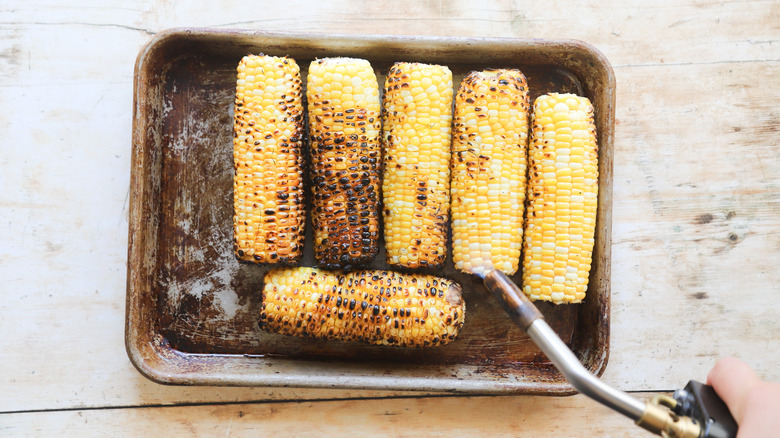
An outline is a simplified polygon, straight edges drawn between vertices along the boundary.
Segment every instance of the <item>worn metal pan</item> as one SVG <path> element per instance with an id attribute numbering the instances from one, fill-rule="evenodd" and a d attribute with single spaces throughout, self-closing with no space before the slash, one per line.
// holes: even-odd
<path id="1" fill-rule="evenodd" d="M 256 322 L 262 278 L 267 268 L 238 263 L 232 252 L 232 116 L 236 66 L 243 54 L 258 53 L 292 56 L 305 69 L 313 58 L 329 56 L 353 56 L 370 60 L 381 84 L 392 62 L 401 60 L 448 64 L 457 82 L 471 70 L 493 67 L 519 67 L 528 77 L 532 98 L 549 91 L 575 92 L 590 97 L 595 107 L 600 156 L 599 204 L 593 263 L 588 296 L 582 305 L 538 305 L 547 322 L 592 374 L 601 375 L 607 363 L 609 350 L 612 175 L 615 81 L 609 62 L 596 49 L 582 42 L 563 40 L 289 34 L 231 30 L 183 29 L 159 33 L 140 52 L 135 69 L 126 323 L 126 346 L 130 359 L 142 374 L 157 382 L 171 384 L 326 387 L 490 393 L 571 394 L 575 391 L 521 328 L 517 327 L 483 286 L 481 280 L 455 271 L 449 258 L 443 274 L 462 283 L 468 307 L 466 322 L 458 340 L 442 348 L 413 350 L 292 338 L 260 332 Z M 312 265 L 313 257 L 309 243 L 302 264 Z M 371 267 L 386 267 L 380 255 Z"/>

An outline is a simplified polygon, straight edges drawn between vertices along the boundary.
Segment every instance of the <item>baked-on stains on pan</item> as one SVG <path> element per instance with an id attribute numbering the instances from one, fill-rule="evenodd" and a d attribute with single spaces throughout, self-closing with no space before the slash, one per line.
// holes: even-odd
<path id="1" fill-rule="evenodd" d="M 431 350 L 407 349 L 300 339 L 264 333 L 257 326 L 262 278 L 267 267 L 239 263 L 232 251 L 232 122 L 236 64 L 247 52 L 292 56 L 304 69 L 316 56 L 353 56 L 369 59 L 381 83 L 393 61 L 400 60 L 446 64 L 453 72 L 456 84 L 471 70 L 498 67 L 520 68 L 527 77 L 532 99 L 547 91 L 573 92 L 588 96 L 596 107 L 600 157 L 600 180 L 596 240 L 588 297 L 583 304 L 567 306 L 538 305 L 549 323 L 592 372 L 601 375 L 606 365 L 609 349 L 609 334 L 612 150 L 614 119 L 614 77 L 607 61 L 590 46 L 573 41 L 399 37 L 343 37 L 267 34 L 259 32 L 212 30 L 169 31 L 156 36 L 140 54 L 136 70 L 126 334 L 127 349 L 132 361 L 145 376 L 162 383 L 201 384 L 316 386 L 498 393 L 569 394 L 573 391 L 531 341 L 509 318 L 476 278 L 455 271 L 449 253 L 444 269 L 434 273 L 461 282 L 469 311 L 459 338 L 454 343 Z M 314 265 L 310 221 L 302 265 Z M 370 268 L 387 268 L 382 247 Z"/>

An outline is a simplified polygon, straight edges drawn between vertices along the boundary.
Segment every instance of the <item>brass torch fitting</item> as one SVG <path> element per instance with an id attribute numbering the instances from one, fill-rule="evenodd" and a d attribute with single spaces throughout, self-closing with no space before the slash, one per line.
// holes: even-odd
<path id="1" fill-rule="evenodd" d="M 685 416 L 679 416 L 670 410 L 674 408 L 676 402 L 673 398 L 661 395 L 654 398 L 646 404 L 645 410 L 641 417 L 636 421 L 637 425 L 651 432 L 666 438 L 699 438 L 701 435 L 701 427 L 690 418 Z"/>

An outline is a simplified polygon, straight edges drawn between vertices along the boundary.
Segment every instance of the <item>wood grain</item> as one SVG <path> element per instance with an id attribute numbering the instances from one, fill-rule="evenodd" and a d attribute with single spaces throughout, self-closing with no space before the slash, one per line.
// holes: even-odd
<path id="1" fill-rule="evenodd" d="M 152 384 L 129 365 L 123 343 L 133 64 L 140 48 L 157 32 L 180 25 L 330 33 L 574 38 L 596 45 L 614 65 L 618 85 L 614 180 L 611 355 L 604 380 L 626 390 L 672 390 L 692 378 L 703 379 L 718 356 L 741 355 L 766 379 L 780 380 L 778 337 L 780 242 L 778 181 L 780 158 L 776 142 L 780 93 L 780 4 L 776 1 L 705 2 L 690 0 L 515 3 L 511 1 L 409 1 L 352 3 L 344 0 L 269 2 L 258 12 L 246 13 L 240 2 L 138 0 L 117 5 L 91 0 L 78 0 L 56 5 L 40 0 L 10 0 L 0 6 L 0 232 L 0 278 L 4 286 L 0 309 L 0 374 L 3 378 L 0 412 L 30 412 L 0 415 L 0 435 L 106 435 L 122 430 L 126 436 L 150 435 L 164 428 L 180 435 L 224 435 L 230 430 L 284 432 L 286 428 L 317 426 L 306 418 L 324 419 L 317 406 L 334 416 L 325 429 L 335 435 L 355 423 L 390 433 L 411 422 L 415 432 L 434 430 L 443 435 L 467 435 L 458 427 L 463 423 L 502 436 L 521 429 L 530 436 L 637 435 L 635 426 L 582 398 L 450 398 L 355 400 L 351 398 L 389 396 L 389 392 L 321 390 L 172 387 Z M 253 405 L 140 408 L 132 406 L 322 399 L 331 401 Z"/>
<path id="2" fill-rule="evenodd" d="M 263 437 L 280 436 L 312 437 L 329 436 L 414 437 L 484 437 L 549 436 L 649 437 L 653 435 L 634 425 L 632 421 L 582 396 L 562 398 L 497 396 L 492 397 L 445 397 L 315 401 L 170 407 L 63 411 L 31 414 L 7 414 L 0 417 L 0 435 L 14 436 L 25 433 L 41 436 L 76 436 L 81 437 L 104 436 L 106 431 L 123 436 L 178 436 L 201 437 L 259 436 Z"/>
<path id="3" fill-rule="evenodd" d="M 615 329 L 612 334 L 615 344 L 606 378 L 634 388 L 670 388 L 684 383 L 685 376 L 703 378 L 718 356 L 736 355 L 746 358 L 761 374 L 776 380 L 780 353 L 776 348 L 780 326 L 774 305 L 759 305 L 763 300 L 780 292 L 780 275 L 775 267 L 780 266 L 780 153 L 774 141 L 780 116 L 780 92 L 761 85 L 774 81 L 780 62 L 668 66 L 662 79 L 655 67 L 636 67 L 625 69 L 618 93 L 618 126 L 616 130 L 615 202 L 613 237 L 613 318 L 630 323 L 630 329 Z"/>

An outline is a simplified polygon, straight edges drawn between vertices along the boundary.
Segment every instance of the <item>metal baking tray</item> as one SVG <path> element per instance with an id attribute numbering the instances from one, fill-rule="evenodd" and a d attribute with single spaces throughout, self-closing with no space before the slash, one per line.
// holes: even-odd
<path id="1" fill-rule="evenodd" d="M 446 346 L 429 349 L 406 349 L 295 338 L 261 332 L 256 322 L 263 275 L 268 268 L 239 263 L 232 252 L 232 121 L 236 66 L 241 57 L 249 52 L 291 56 L 297 60 L 305 75 L 309 62 L 318 57 L 347 56 L 369 59 L 382 86 L 388 68 L 397 60 L 445 64 L 453 71 L 455 85 L 471 70 L 495 67 L 520 68 L 527 76 L 532 98 L 549 91 L 575 92 L 590 97 L 595 108 L 600 158 L 599 202 L 592 272 L 586 301 L 577 305 L 538 305 L 551 325 L 591 372 L 600 376 L 607 363 L 609 350 L 611 211 L 615 80 L 609 61 L 592 46 L 577 41 L 563 40 L 289 34 L 237 30 L 179 29 L 159 33 L 141 50 L 135 67 L 126 321 L 126 346 L 131 361 L 144 376 L 163 384 L 326 387 L 483 393 L 572 394 L 574 390 L 477 280 L 454 270 L 450 255 L 442 274 L 462 283 L 467 307 L 466 321 L 458 340 Z M 313 265 L 310 235 L 302 264 Z M 382 255 L 370 267 L 385 267 Z"/>

